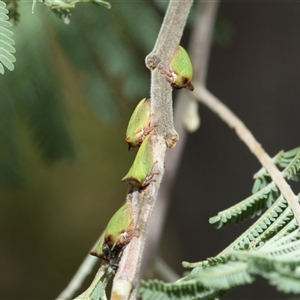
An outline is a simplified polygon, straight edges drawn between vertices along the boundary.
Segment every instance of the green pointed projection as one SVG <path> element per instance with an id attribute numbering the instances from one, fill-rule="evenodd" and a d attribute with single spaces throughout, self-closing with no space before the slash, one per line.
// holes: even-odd
<path id="1" fill-rule="evenodd" d="M 166 77 L 169 82 L 170 82 L 172 87 L 179 89 L 185 88 L 193 92 L 194 88 L 192 83 L 193 73 L 193 68 L 188 54 L 182 46 L 178 45 L 173 55 L 169 66 L 169 70 L 163 70 L 162 72 Z"/>
<path id="2" fill-rule="evenodd" d="M 121 182 L 128 182 L 130 185 L 139 187 L 144 188 L 149 185 L 153 178 L 156 173 L 152 173 L 153 166 L 156 162 L 153 162 L 153 152 L 151 139 L 151 135 L 147 135 L 138 151 L 134 161 L 131 167 L 126 175 L 122 178 Z"/>
<path id="3" fill-rule="evenodd" d="M 151 99 L 144 98 L 139 102 L 134 111 L 129 121 L 128 126 L 126 132 L 126 136 L 125 141 L 128 143 L 130 151 L 134 147 L 140 146 L 147 135 L 153 130 L 154 126 L 150 126 L 151 118 L 150 119 L 151 111 Z"/>
<path id="4" fill-rule="evenodd" d="M 134 235 L 133 225 L 133 213 L 131 204 L 126 203 L 114 214 L 108 223 L 106 228 L 95 248 L 90 251 L 90 255 L 96 256 L 109 262 L 110 266 L 114 269 L 117 269 L 118 265 L 118 261 L 123 250 L 126 245 L 130 242 Z"/>

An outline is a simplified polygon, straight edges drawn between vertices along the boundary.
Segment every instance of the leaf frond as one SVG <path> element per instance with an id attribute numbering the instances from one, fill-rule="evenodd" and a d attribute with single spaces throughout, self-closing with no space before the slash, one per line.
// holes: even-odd
<path id="1" fill-rule="evenodd" d="M 262 249 L 255 251 L 239 251 L 233 252 L 230 256 L 235 259 L 242 260 L 248 263 L 249 267 L 250 273 L 260 275 L 265 278 L 280 291 L 287 293 L 299 293 L 300 279 L 299 265 L 300 261 L 300 245 L 299 241 L 292 241 L 284 245 L 281 245 L 277 251 L 266 251 Z"/>
<path id="2" fill-rule="evenodd" d="M 266 279 L 280 291 L 298 293 L 300 284 L 300 234 L 298 229 L 282 237 L 281 241 L 276 244 L 273 243 L 273 247 L 268 247 L 268 241 L 265 246 L 258 248 L 243 250 L 233 250 L 227 253 L 227 261 L 215 266 L 208 266 L 207 268 L 199 267 L 194 268 L 191 273 L 181 280 L 186 280 L 197 279 L 197 284 L 201 283 L 205 287 L 211 289 L 220 289 L 225 291 L 235 286 L 251 283 L 254 279 L 254 276 L 260 275 Z"/>
<path id="3" fill-rule="evenodd" d="M 207 258 L 206 260 L 199 262 L 192 263 L 185 261 L 182 262 L 182 266 L 185 268 L 191 268 L 200 267 L 205 268 L 210 266 L 214 266 L 219 264 L 224 263 L 227 261 L 227 257 L 219 255 L 218 256 Z"/>
<path id="4" fill-rule="evenodd" d="M 298 147 L 291 150 L 285 152 L 283 151 L 278 152 L 283 154 L 281 155 L 277 154 L 278 159 L 275 160 L 275 163 L 279 166 L 283 168 L 286 168 L 291 162 L 293 160 L 300 150 L 300 147 Z"/>
<path id="5" fill-rule="evenodd" d="M 258 172 L 254 174 L 253 178 L 255 179 L 254 184 L 252 190 L 252 194 L 254 194 L 256 193 L 265 187 L 272 182 L 271 178 L 268 173 L 266 169 L 265 168 L 261 168 Z"/>
<path id="6" fill-rule="evenodd" d="M 278 166 L 282 168 L 286 168 L 287 169 L 283 171 L 285 177 L 286 176 L 291 176 L 291 173 L 292 174 L 296 175 L 293 173 L 293 166 L 296 166 L 296 170 L 299 170 L 299 157 L 300 147 L 297 147 L 297 148 L 290 150 L 286 152 L 282 150 L 276 155 L 273 158 L 274 163 Z M 263 188 L 271 182 L 272 182 L 272 180 L 269 174 L 265 168 L 262 168 L 256 173 L 253 176 L 255 180 L 252 190 L 253 194 L 257 192 Z M 297 176 L 295 179 L 291 177 L 292 178 L 287 177 L 290 179 L 297 180 Z"/>
<path id="7" fill-rule="evenodd" d="M 260 215 L 263 210 L 271 205 L 278 196 L 278 189 L 273 181 L 258 191 L 253 195 L 249 197 L 235 205 L 229 208 L 218 213 L 218 215 L 211 218 L 209 220 L 210 223 L 213 224 L 217 223 L 217 228 L 220 228 L 234 221 L 236 224 L 250 217 L 252 218 L 257 215 Z"/>
<path id="8" fill-rule="evenodd" d="M 20 19 L 19 6 L 19 0 L 1 0 L 4 1 L 7 6 L 6 5 L 6 9 L 9 11 L 8 14 L 9 20 L 13 20 L 16 25 L 18 23 Z"/>
<path id="9" fill-rule="evenodd" d="M 194 299 L 215 299 L 220 297 L 225 294 L 226 290 L 232 287 L 253 282 L 253 276 L 248 271 L 248 265 L 243 262 L 230 261 L 224 264 L 220 264 L 216 266 L 203 269 L 204 268 L 196 268 L 187 276 L 173 283 L 166 283 L 156 280 L 143 281 L 140 290 L 140 296 L 145 300 L 151 300 L 164 299 L 162 300 L 173 299 L 187 300 Z"/>
<path id="10" fill-rule="evenodd" d="M 298 239 L 295 237 L 299 235 L 298 224 L 295 218 L 292 219 L 292 220 L 275 235 L 270 239 L 269 238 L 268 243 L 262 246 L 263 248 L 272 247 L 276 247 L 276 246 L 286 242 L 289 240 L 294 240 Z"/>
<path id="11" fill-rule="evenodd" d="M 299 294 L 300 292 L 300 274 L 295 275 L 289 274 L 281 274 L 276 272 L 272 272 L 268 274 L 264 274 L 264 277 L 269 280 L 269 283 L 274 286 L 280 291 L 286 293 L 292 293 Z"/>
<path id="12" fill-rule="evenodd" d="M 247 283 L 251 283 L 253 281 L 253 277 L 249 274 L 248 269 L 248 264 L 244 262 L 234 261 L 229 261 L 224 264 L 219 264 L 219 265 L 203 269 L 204 268 L 195 268 L 187 278 L 193 278 L 199 280 L 203 286 L 209 288 L 218 289 L 222 289 L 226 290 L 231 288 L 235 286 L 242 285 Z"/>
<path id="13" fill-rule="evenodd" d="M 12 26 L 12 24 L 7 20 L 9 19 L 8 14 L 9 11 L 6 8 L 6 4 L 1 0 L 0 1 L 0 73 L 4 75 L 4 68 L 5 66 L 8 70 L 13 71 L 14 69 L 14 64 L 12 63 L 16 62 L 15 56 L 11 53 L 15 53 L 16 51 L 14 47 L 14 42 L 12 38 L 8 38 L 14 34 L 9 30 L 7 28 Z"/>
<path id="14" fill-rule="evenodd" d="M 259 219 L 217 256 L 209 258 L 204 261 L 193 263 L 184 262 L 183 267 L 188 268 L 194 268 L 189 274 L 174 283 L 159 283 L 159 291 L 170 292 L 168 298 L 164 294 L 158 295 L 162 298 L 156 298 L 156 294 L 150 289 L 154 287 L 154 283 L 144 283 L 143 288 L 148 287 L 148 295 L 155 296 L 142 299 L 201 299 L 195 294 L 188 294 L 183 291 L 184 286 L 190 291 L 194 291 L 201 286 L 201 294 L 205 291 L 214 293 L 219 292 L 224 293 L 235 286 L 252 283 L 256 275 L 262 276 L 280 291 L 287 293 L 300 293 L 300 235 L 299 226 L 286 200 L 280 192 L 266 170 L 262 168 L 255 175 L 256 183 L 253 189 L 256 193 L 237 204 L 219 213 L 210 219 L 210 223 L 217 223 L 219 228 L 233 221 L 238 222 L 248 217 L 252 217 L 260 213 L 265 207 L 269 207 Z M 300 147 L 287 152 L 280 151 L 272 160 L 283 169 L 283 176 L 289 179 L 297 178 L 300 168 Z M 298 195 L 298 202 L 300 199 L 300 195 Z"/>
<path id="15" fill-rule="evenodd" d="M 252 194 L 254 194 L 258 192 L 258 191 L 262 189 L 270 183 L 272 182 L 272 180 L 269 174 L 265 168 L 263 166 L 259 171 L 254 174 L 253 178 L 255 179 L 254 184 L 252 190 Z M 273 162 L 278 165 L 279 164 L 280 164 L 285 154 L 285 153 L 283 150 L 281 151 L 273 157 Z"/>
<path id="16" fill-rule="evenodd" d="M 300 148 L 296 148 L 296 149 L 291 150 L 293 155 L 296 151 L 297 153 L 293 156 L 290 157 L 292 158 L 291 160 L 285 169 L 284 168 L 283 174 L 287 179 L 297 181 L 299 180 L 300 172 Z"/>
<path id="17" fill-rule="evenodd" d="M 182 280 L 172 283 L 167 283 L 157 280 L 142 281 L 141 286 L 139 293 L 140 297 L 144 300 L 172 300 L 179 299 L 181 300 L 204 299 L 208 300 L 217 299 L 224 294 L 224 291 L 217 290 L 213 289 L 208 289 L 206 288 L 196 280 L 190 279 L 192 280 Z"/>
<path id="18" fill-rule="evenodd" d="M 275 222 L 272 223 L 256 240 L 256 244 L 260 243 L 261 242 L 269 241 L 272 237 L 276 236 L 282 229 L 287 228 L 288 228 L 289 223 L 293 221 L 294 220 L 294 216 L 290 208 L 286 206 L 286 208 L 278 217 Z"/>
<path id="19" fill-rule="evenodd" d="M 273 229 L 273 234 L 279 231 L 283 226 L 282 221 L 279 217 L 283 212 L 287 206 L 286 201 L 281 195 L 272 205 L 254 224 L 232 243 L 228 247 L 222 251 L 219 255 L 226 256 L 228 252 L 234 249 L 237 250 L 242 250 L 254 248 L 258 246 L 261 239 L 260 237 L 274 222 Z M 270 234 L 267 238 L 271 238 Z"/>
<path id="20" fill-rule="evenodd" d="M 281 195 L 264 214 L 247 230 L 242 234 L 218 255 L 216 257 L 200 262 L 192 264 L 185 262 L 184 267 L 194 267 L 199 266 L 204 267 L 218 264 L 223 262 L 230 252 L 234 250 L 251 250 L 260 247 L 274 236 L 284 228 L 288 224 L 292 222 L 291 226 L 290 231 L 295 225 L 292 221 L 293 219 L 293 215 L 284 198 Z M 283 236 L 289 233 L 287 232 Z"/>
<path id="21" fill-rule="evenodd" d="M 298 261 L 299 260 L 300 252 L 300 241 L 298 240 L 290 240 L 290 241 L 280 245 L 276 245 L 276 247 L 269 248 L 267 249 L 261 250 L 262 253 L 266 253 L 269 256 L 274 258 L 275 259 L 279 259 L 280 261 L 284 260 L 288 260 L 291 259 L 291 254 L 293 259 L 294 258 L 298 257 Z"/>

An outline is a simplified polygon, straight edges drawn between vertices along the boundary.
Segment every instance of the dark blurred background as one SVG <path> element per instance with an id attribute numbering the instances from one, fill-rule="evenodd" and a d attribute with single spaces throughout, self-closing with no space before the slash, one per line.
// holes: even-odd
<path id="1" fill-rule="evenodd" d="M 153 1 L 129 2 L 115 1 L 110 10 L 89 3 L 77 4 L 69 25 L 58 19 L 43 3 L 37 6 L 35 13 L 31 15 L 31 2 L 19 3 L 20 22 L 12 28 L 17 47 L 15 72 L 6 71 L 0 80 L 0 299 L 48 299 L 56 297 L 66 285 L 105 226 L 109 218 L 124 201 L 128 185 L 119 183 L 134 158 L 134 152 L 128 152 L 124 138 L 126 126 L 131 113 L 138 101 L 149 94 L 149 72 L 144 65 L 144 58 L 151 50 L 155 42 L 167 2 Z M 281 149 L 289 150 L 300 145 L 299 140 L 300 48 L 300 2 L 232 2 L 222 1 L 218 13 L 219 30 L 212 48 L 208 74 L 208 88 L 237 114 L 246 124 L 269 154 L 273 156 Z M 201 127 L 197 132 L 189 136 L 174 190 L 161 245 L 162 256 L 178 273 L 182 274 L 181 260 L 198 261 L 217 254 L 244 230 L 252 222 L 217 230 L 207 222 L 210 217 L 250 195 L 253 183 L 252 176 L 261 167 L 253 155 L 228 127 L 206 108 L 200 105 Z M 286 295 L 277 292 L 264 281 L 258 278 L 255 284 L 234 289 L 226 295 L 225 299 L 286 299 Z M 182 41 L 187 42 L 192 25 L 195 7 Z"/>

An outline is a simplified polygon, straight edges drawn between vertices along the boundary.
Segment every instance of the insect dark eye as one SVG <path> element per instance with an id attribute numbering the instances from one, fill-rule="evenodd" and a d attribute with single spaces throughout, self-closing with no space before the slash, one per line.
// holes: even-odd
<path id="1" fill-rule="evenodd" d="M 189 80 L 188 78 L 184 77 L 183 76 L 182 80 L 184 84 L 187 84 Z"/>
<path id="2" fill-rule="evenodd" d="M 102 251 L 105 256 L 109 256 L 111 252 L 110 249 L 107 244 L 103 244 L 102 247 Z"/>

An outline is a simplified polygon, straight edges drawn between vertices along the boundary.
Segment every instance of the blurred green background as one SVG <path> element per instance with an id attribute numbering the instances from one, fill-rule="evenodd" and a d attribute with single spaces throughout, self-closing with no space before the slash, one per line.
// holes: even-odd
<path id="1" fill-rule="evenodd" d="M 0 76 L 0 299 L 48 299 L 56 297 L 67 284 L 114 212 L 125 200 L 127 185 L 119 183 L 134 158 L 135 150 L 128 152 L 124 138 L 127 122 L 137 102 L 148 95 L 150 75 L 144 64 L 144 59 L 153 47 L 168 1 L 113 1 L 111 10 L 90 3 L 76 4 L 69 26 L 59 19 L 43 4 L 36 5 L 35 14 L 31 13 L 31 2 L 19 1 L 20 22 L 12 28 L 17 48 L 15 70 Z M 229 106 L 248 126 L 270 155 L 299 146 L 300 42 L 298 31 L 300 27 L 300 3 L 221 2 L 208 73 L 208 88 Z M 207 223 L 209 217 L 250 195 L 253 175 L 261 166 L 230 129 L 208 110 L 201 106 L 201 126 L 199 131 L 189 137 L 174 190 L 162 243 L 162 255 L 179 274 L 183 271 L 180 264 L 182 260 L 197 261 L 216 255 L 252 222 L 236 227 L 230 226 L 219 231 Z M 257 280 L 254 285 L 234 289 L 224 299 L 284 299 L 285 295 L 276 292 L 263 281 Z M 195 10 L 194 6 L 181 44 L 187 45 Z M 86 286 L 93 275 L 86 282 Z"/>
<path id="2" fill-rule="evenodd" d="M 134 158 L 135 151 L 128 152 L 124 139 L 127 123 L 132 111 L 139 100 L 149 95 L 149 83 L 150 75 L 144 64 L 144 58 L 153 46 L 160 26 L 160 18 L 149 2 L 140 2 L 133 5 L 125 1 L 113 3 L 110 10 L 91 3 L 77 4 L 72 13 L 71 23 L 67 26 L 44 4 L 37 4 L 34 14 L 30 13 L 32 2 L 19 1 L 20 22 L 12 28 L 17 50 L 17 61 L 14 72 L 7 71 L 0 78 L 0 232 L 1 239 L 0 252 L 0 299 L 43 299 L 55 297 L 67 283 L 102 231 L 110 217 L 125 200 L 128 185 L 120 182 Z"/>

